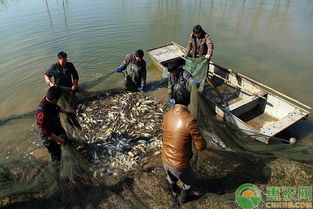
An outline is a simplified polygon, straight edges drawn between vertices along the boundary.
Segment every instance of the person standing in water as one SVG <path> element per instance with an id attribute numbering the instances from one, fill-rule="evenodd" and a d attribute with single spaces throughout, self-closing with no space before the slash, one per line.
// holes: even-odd
<path id="1" fill-rule="evenodd" d="M 139 91 L 137 90 L 143 91 L 145 90 L 146 80 L 147 71 L 146 70 L 146 63 L 144 59 L 143 58 L 144 54 L 143 50 L 139 49 L 133 54 L 129 54 L 125 56 L 125 58 L 121 64 L 116 70 L 116 72 L 125 74 L 124 75 L 126 80 L 125 83 L 125 89 L 129 91 Z M 126 68 L 126 74 L 122 73 Z"/>
<path id="2" fill-rule="evenodd" d="M 78 89 L 78 86 L 79 76 L 77 71 L 72 63 L 67 61 L 67 54 L 64 52 L 59 52 L 57 56 L 58 58 L 58 62 L 52 65 L 45 74 L 44 77 L 45 81 L 48 86 L 58 86 L 71 88 L 74 91 Z M 51 77 L 54 77 L 54 83 L 51 79 Z"/>

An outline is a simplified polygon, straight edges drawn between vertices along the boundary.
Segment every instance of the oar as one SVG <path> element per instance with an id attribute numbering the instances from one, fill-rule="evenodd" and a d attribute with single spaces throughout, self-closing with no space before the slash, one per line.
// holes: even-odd
<path id="1" fill-rule="evenodd" d="M 184 54 L 185 54 L 182 50 L 180 46 L 179 46 L 174 42 L 172 40 L 172 44 L 177 48 Z M 177 54 L 177 55 L 186 60 L 185 58 L 180 55 Z"/>
<path id="2" fill-rule="evenodd" d="M 220 99 L 221 99 L 225 106 L 228 106 L 228 104 L 221 95 L 220 91 L 216 88 L 214 86 L 210 80 L 206 77 L 206 80 L 207 82 L 212 88 L 216 93 Z"/>
<path id="3" fill-rule="evenodd" d="M 225 106 L 228 106 L 228 104 L 223 98 L 221 95 L 221 94 L 217 88 L 215 88 L 215 87 L 211 81 L 206 77 L 206 81 L 212 88 L 216 93 L 218 96 L 222 101 Z M 174 42 L 172 40 L 172 44 L 177 48 L 184 54 L 184 53 L 180 47 Z M 186 61 L 186 58 L 178 54 L 177 54 L 178 56 Z"/>
<path id="4" fill-rule="evenodd" d="M 234 71 L 230 69 L 225 69 L 228 70 L 230 72 L 237 74 L 242 77 L 247 79 L 248 80 L 261 86 L 277 94 L 298 104 L 303 106 L 304 107 L 308 109 L 313 109 L 310 106 L 306 105 L 303 103 L 284 94 L 270 87 L 255 80 L 249 77 L 239 73 L 235 72 Z"/>
<path id="5" fill-rule="evenodd" d="M 235 87 L 247 92 L 248 92 L 248 93 L 261 98 L 265 100 L 266 100 L 268 99 L 263 96 L 258 95 L 258 94 L 247 89 L 242 86 L 239 85 L 231 82 L 230 80 L 226 79 L 223 77 L 215 73 L 211 72 L 208 72 L 214 76 L 216 76 L 218 78 L 223 80 L 224 82 L 225 80 L 225 83 L 233 87 Z"/>

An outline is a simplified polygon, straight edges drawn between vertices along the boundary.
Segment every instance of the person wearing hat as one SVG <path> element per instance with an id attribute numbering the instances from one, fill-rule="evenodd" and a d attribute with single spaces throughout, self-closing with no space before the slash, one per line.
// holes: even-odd
<path id="1" fill-rule="evenodd" d="M 71 62 L 67 62 L 67 54 L 64 52 L 59 52 L 57 56 L 58 58 L 58 62 L 52 65 L 49 69 L 45 74 L 44 77 L 45 81 L 48 86 L 61 86 L 70 88 L 74 91 L 77 90 L 78 86 L 79 77 L 77 72 L 74 66 Z M 54 82 L 52 82 L 51 77 L 54 77 Z"/>
<path id="2" fill-rule="evenodd" d="M 61 123 L 59 114 L 60 112 L 70 114 L 71 112 L 58 106 L 57 104 L 62 93 L 61 89 L 55 86 L 53 86 L 48 89 L 46 96 L 42 100 L 40 104 L 38 105 L 36 114 L 37 124 L 40 130 L 40 134 L 43 145 L 47 148 L 51 156 L 52 161 L 61 161 L 61 149 L 60 145 L 64 143 L 64 142 L 68 140 L 66 133 Z"/>
<path id="3" fill-rule="evenodd" d="M 139 88 L 141 92 L 145 90 L 147 72 L 146 71 L 146 63 L 144 59 L 143 58 L 144 54 L 143 50 L 139 49 L 133 54 L 129 54 L 125 56 L 125 58 L 121 64 L 116 70 L 116 72 L 123 73 L 125 76 L 126 81 L 125 82 L 125 86 L 126 90 L 131 91 L 138 91 Z M 126 73 L 124 74 L 123 72 L 126 68 Z"/>
<path id="4" fill-rule="evenodd" d="M 209 34 L 204 31 L 200 25 L 197 25 L 193 27 L 193 32 L 190 36 L 189 40 L 188 41 L 187 48 L 185 54 L 186 58 L 188 56 L 194 57 L 192 58 L 198 57 L 202 57 L 204 56 L 207 60 L 208 58 L 209 61 L 213 54 L 213 50 L 214 48 L 212 40 Z"/>

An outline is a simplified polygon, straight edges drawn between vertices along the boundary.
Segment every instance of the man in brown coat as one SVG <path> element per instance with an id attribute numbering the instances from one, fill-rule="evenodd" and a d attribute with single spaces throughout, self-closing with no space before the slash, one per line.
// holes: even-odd
<path id="1" fill-rule="evenodd" d="M 195 185 L 196 181 L 196 175 L 189 163 L 192 156 L 192 141 L 194 142 L 198 150 L 205 150 L 205 144 L 203 140 L 196 120 L 189 112 L 187 108 L 190 102 L 190 95 L 187 89 L 183 88 L 178 89 L 174 89 L 174 99 L 175 105 L 172 110 L 165 114 L 163 121 L 163 145 L 162 156 L 163 165 L 167 174 L 167 180 L 169 181 L 171 190 L 173 196 L 177 197 L 180 191 L 180 202 L 184 203 L 188 200 L 191 187 Z M 177 183 L 179 179 L 183 184 L 183 188 L 181 191 Z"/>
<path id="2" fill-rule="evenodd" d="M 193 58 L 198 57 L 204 56 L 206 59 L 210 60 L 213 54 L 213 50 L 214 48 L 212 40 L 209 34 L 204 31 L 200 25 L 197 25 L 193 27 L 193 32 L 190 36 L 188 43 L 187 48 L 185 55 L 186 57 L 191 55 Z"/>

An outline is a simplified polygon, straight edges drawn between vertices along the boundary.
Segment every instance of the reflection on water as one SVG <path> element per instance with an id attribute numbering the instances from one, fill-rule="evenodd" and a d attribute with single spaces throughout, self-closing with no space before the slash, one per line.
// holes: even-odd
<path id="1" fill-rule="evenodd" d="M 197 0 L 193 1 L 183 0 L 159 0 L 155 1 L 145 0 L 95 0 L 91 2 L 83 0 L 0 0 L 0 72 L 0 118 L 33 111 L 44 94 L 47 88 L 43 80 L 43 74 L 56 60 L 56 54 L 62 50 L 68 52 L 70 61 L 74 63 L 80 74 L 81 82 L 90 81 L 101 75 L 106 75 L 118 66 L 124 55 L 133 51 L 138 48 L 148 49 L 162 45 L 174 40 L 185 46 L 194 24 L 201 24 L 212 37 L 215 45 L 213 60 L 221 64 L 247 75 L 307 104 L 313 106 L 311 79 L 313 75 L 311 68 L 313 62 L 311 54 L 313 50 L 312 44 L 313 40 L 313 2 L 309 0 L 298 1 L 264 0 Z M 113 74 L 110 81 L 100 84 L 104 87 L 119 87 L 124 84 L 121 75 Z M 301 128 L 312 131 L 312 124 L 310 120 L 301 124 Z M 150 69 L 150 78 L 158 77 L 151 72 L 158 72 Z M 308 138 L 313 137 L 309 133 Z"/>
<path id="2" fill-rule="evenodd" d="M 68 30 L 67 15 L 66 7 L 68 6 L 65 7 L 65 3 L 67 6 L 67 1 L 63 0 L 62 1 L 62 8 L 64 16 L 64 22 L 67 30 Z"/>
<path id="3" fill-rule="evenodd" d="M 47 11 L 48 16 L 49 18 L 49 22 L 51 26 L 52 28 L 53 26 L 53 24 L 50 11 L 49 8 L 48 0 L 45 0 Z"/>
<path id="4" fill-rule="evenodd" d="M 60 0 L 62 1 L 61 5 L 62 3 L 62 8 L 64 19 L 64 25 L 66 26 L 66 30 L 68 30 L 67 14 L 67 9 L 65 8 L 68 8 L 68 4 L 67 0 Z M 49 7 L 49 5 L 48 0 L 45 0 L 46 10 L 47 8 L 47 13 L 49 18 L 49 22 L 51 26 L 52 29 L 53 27 L 53 23 L 51 13 Z M 59 4 L 58 0 L 57 0 L 58 6 Z"/>

